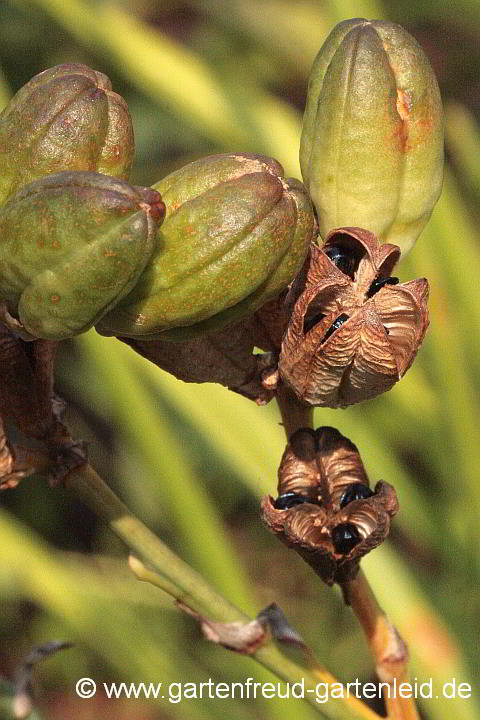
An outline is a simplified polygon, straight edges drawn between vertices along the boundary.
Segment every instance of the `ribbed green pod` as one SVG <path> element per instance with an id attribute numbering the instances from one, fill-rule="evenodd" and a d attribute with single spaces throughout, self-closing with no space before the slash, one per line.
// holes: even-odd
<path id="1" fill-rule="evenodd" d="M 399 245 L 403 254 L 410 250 L 429 218 L 441 191 L 443 174 L 443 111 L 437 82 L 429 62 L 420 46 L 403 28 L 393 23 L 359 18 L 345 21 L 336 26 L 319 52 L 311 70 L 301 143 L 300 160 L 303 178 L 316 208 L 321 237 L 334 228 L 342 226 L 358 226 L 375 233 L 382 241 Z"/>
<path id="2" fill-rule="evenodd" d="M 0 204 L 24 185 L 49 174 L 67 170 L 92 171 L 127 179 L 133 159 L 134 149 L 133 129 L 127 106 L 122 97 L 112 91 L 109 77 L 82 64 L 65 64 L 53 67 L 37 75 L 20 89 L 0 114 Z"/>
<path id="3" fill-rule="evenodd" d="M 20 322 L 32 338 L 59 340 L 74 336 L 88 329 L 132 289 L 150 258 L 155 246 L 157 228 L 164 215 L 164 207 L 159 193 L 149 188 L 134 187 L 121 180 L 97 173 L 81 172 L 65 172 L 51 175 L 26 186 L 9 200 L 0 210 L 0 297 L 10 315 Z"/>
<path id="4" fill-rule="evenodd" d="M 247 315 L 281 292 L 292 280 L 302 265 L 314 233 L 314 213 L 304 187 L 298 180 L 284 180 L 282 168 L 275 160 L 258 155 L 233 153 L 205 157 L 180 169 L 153 186 L 161 193 L 167 209 L 165 221 L 158 235 L 156 252 L 132 292 L 96 325 L 100 333 L 136 337 L 181 340 L 220 328 Z"/>

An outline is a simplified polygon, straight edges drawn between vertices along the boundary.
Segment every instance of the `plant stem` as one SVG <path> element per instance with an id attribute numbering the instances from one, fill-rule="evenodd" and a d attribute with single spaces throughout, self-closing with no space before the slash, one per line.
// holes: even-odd
<path id="1" fill-rule="evenodd" d="M 408 663 L 408 650 L 398 632 L 379 605 L 364 573 L 360 570 L 356 578 L 342 585 L 345 602 L 351 606 L 362 627 L 375 661 L 377 675 L 382 683 L 388 683 L 387 691 L 384 695 L 386 704 L 388 720 L 420 720 L 413 698 L 399 698 L 398 688 L 400 683 L 408 681 L 407 667 Z M 313 407 L 305 407 L 286 387 L 280 387 L 277 393 L 277 399 L 287 439 L 300 427 L 313 428 Z"/>
<path id="2" fill-rule="evenodd" d="M 398 691 L 400 684 L 408 682 L 408 651 L 404 642 L 396 629 L 379 605 L 364 573 L 360 570 L 355 579 L 345 583 L 342 587 L 345 598 L 360 622 L 376 664 L 376 672 L 381 682 L 389 684 L 384 695 L 387 711 L 387 717 L 392 720 L 420 720 L 413 698 L 401 698 Z"/>
<path id="3" fill-rule="evenodd" d="M 300 403 L 293 393 L 284 385 L 280 385 L 277 391 L 276 399 L 279 407 L 282 419 L 282 423 L 288 440 L 295 431 L 301 428 L 313 428 L 313 407 Z"/>
<path id="4" fill-rule="evenodd" d="M 88 463 L 69 473 L 64 483 L 70 489 L 100 517 L 106 521 L 110 527 L 129 547 L 151 565 L 157 572 L 155 583 L 175 599 L 181 601 L 199 613 L 223 622 L 239 621 L 248 622 L 249 618 L 219 594 L 193 569 L 173 552 L 140 521 L 135 517 Z M 254 653 L 252 657 L 280 678 L 291 683 L 303 681 L 305 685 L 305 700 L 328 720 L 380 720 L 379 716 L 358 699 L 347 694 L 338 702 L 333 701 L 323 704 L 316 702 L 315 688 L 319 682 L 329 687 L 335 683 L 339 687 L 340 683 L 310 656 L 305 664 L 298 664 L 282 653 L 273 642 L 269 642 Z"/>
<path id="5" fill-rule="evenodd" d="M 165 545 L 158 537 L 130 512 L 128 508 L 115 494 L 89 464 L 86 464 L 68 474 L 65 485 L 75 491 L 76 495 L 100 517 L 108 523 L 111 528 L 127 545 L 130 549 L 138 554 L 155 568 L 165 579 L 165 591 L 186 604 L 192 606 L 200 612 L 213 614 L 220 621 L 244 620 L 248 617 L 214 591 L 201 575 L 194 570 Z"/>

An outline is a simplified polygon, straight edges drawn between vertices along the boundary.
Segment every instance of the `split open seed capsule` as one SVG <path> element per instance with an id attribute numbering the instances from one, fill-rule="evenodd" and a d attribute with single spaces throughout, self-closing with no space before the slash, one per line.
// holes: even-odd
<path id="1" fill-rule="evenodd" d="M 359 228 L 339 228 L 328 234 L 323 250 L 312 244 L 308 273 L 301 284 L 297 282 L 298 295 L 283 339 L 278 365 L 279 378 L 292 389 L 300 400 L 312 406 L 343 407 L 366 400 L 390 389 L 405 373 L 411 365 L 422 342 L 428 326 L 428 283 L 423 277 L 403 284 L 390 275 L 401 253 L 397 246 L 380 243 L 373 234 Z"/>
<path id="2" fill-rule="evenodd" d="M 262 500 L 263 518 L 268 527 L 289 547 L 296 550 L 326 583 L 344 582 L 356 577 L 361 557 L 384 541 L 389 532 L 391 519 L 398 510 L 395 488 L 385 482 L 378 482 L 372 491 L 357 447 L 336 429 L 322 426 L 316 430 L 300 429 L 292 435 L 282 458 L 278 473 L 278 496 L 276 500 L 268 496 Z"/>

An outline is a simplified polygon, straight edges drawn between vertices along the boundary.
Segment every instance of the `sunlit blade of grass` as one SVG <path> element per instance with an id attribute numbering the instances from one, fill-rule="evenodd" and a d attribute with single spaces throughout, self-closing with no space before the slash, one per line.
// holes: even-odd
<path id="1" fill-rule="evenodd" d="M 286 176 L 301 178 L 299 162 L 299 147 L 301 132 L 301 115 L 290 106 L 269 93 L 257 91 L 251 98 L 252 106 L 251 111 L 259 129 L 259 142 L 262 144 L 257 147 L 257 151 L 275 158 L 281 163 L 284 168 Z"/>
<path id="2" fill-rule="evenodd" d="M 245 577 L 229 541 L 225 534 L 222 521 L 206 492 L 195 476 L 186 458 L 181 438 L 175 437 L 168 417 L 143 384 L 132 360 L 135 356 L 131 349 L 116 340 L 102 338 L 92 331 L 79 339 L 92 373 L 102 385 L 110 406 L 109 410 L 120 434 L 125 438 L 141 453 L 150 472 L 148 478 L 135 478 L 135 485 L 147 481 L 149 485 L 149 492 L 152 505 L 160 515 L 166 510 L 173 528 L 178 534 L 189 560 L 222 591 L 251 613 L 255 608 L 250 598 Z M 95 392 L 91 400 L 95 403 Z"/>
<path id="3" fill-rule="evenodd" d="M 466 539 L 478 536 L 478 514 L 480 510 L 480 489 L 477 470 L 480 462 L 480 435 L 478 425 L 479 406 L 476 388 L 478 381 L 478 336 L 474 329 L 480 327 L 480 306 L 476 289 L 480 275 L 480 254 L 464 208 L 456 192 L 451 178 L 447 175 L 444 194 L 427 235 L 415 248 L 415 262 L 431 282 L 432 325 L 429 332 L 432 349 L 429 359 L 429 371 L 435 376 L 442 407 L 441 415 L 442 443 L 451 460 L 448 467 L 451 494 L 450 509 L 457 508 L 458 514 L 454 511 L 457 533 Z M 457 244 L 455 237 L 462 240 Z"/>
<path id="4" fill-rule="evenodd" d="M 446 172 L 443 192 L 425 233 L 418 242 L 412 257 L 416 270 L 423 275 L 427 275 L 427 267 L 434 262 L 438 268 L 435 278 L 435 283 L 440 283 L 444 291 L 443 301 L 456 315 L 455 319 L 464 344 L 469 354 L 469 358 L 478 373 L 480 369 L 480 357 L 478 351 L 478 334 L 471 329 L 480 327 L 480 305 L 478 291 L 478 284 L 480 276 L 480 264 L 479 233 L 476 228 L 451 174 Z M 432 300 L 437 286 L 432 284 Z M 441 317 L 442 306 L 438 306 L 438 311 Z"/>
<path id="5" fill-rule="evenodd" d="M 411 657 L 410 679 L 418 678 L 419 683 L 433 680 L 433 698 L 421 701 L 428 720 L 474 720 L 480 716 L 480 709 L 475 691 L 475 684 L 468 673 L 461 648 L 453 635 L 419 589 L 414 577 L 405 565 L 386 543 L 365 558 L 362 563 L 376 595 L 380 603 L 407 643 Z M 458 697 L 446 700 L 442 694 L 443 685 L 456 679 L 457 685 L 462 682 L 471 683 L 473 690 L 472 698 L 467 699 Z"/>
<path id="6" fill-rule="evenodd" d="M 446 146 L 457 168 L 462 174 L 462 179 L 466 180 L 472 190 L 480 195 L 480 129 L 473 114 L 464 106 L 458 103 L 451 102 L 445 107 L 446 129 Z"/>
<path id="7" fill-rule="evenodd" d="M 68 4 L 60 0 L 34 0 L 38 5 L 51 15 L 76 38 L 88 47 L 95 46 L 99 51 L 109 55 L 121 71 L 137 86 L 156 99 L 168 105 L 185 119 L 190 119 L 220 143 L 238 141 L 241 132 L 231 108 L 226 101 L 221 88 L 210 69 L 193 52 L 147 26 L 113 4 L 103 3 L 87 3 L 80 0 L 69 0 Z"/>
<path id="8" fill-rule="evenodd" d="M 225 3 L 221 0 L 206 0 L 203 4 L 203 9 L 222 24 L 237 32 L 245 33 L 263 49 L 267 49 L 273 61 L 279 63 L 282 59 L 288 62 L 287 70 L 307 76 L 314 58 L 331 29 L 331 21 L 324 6 L 314 2 L 299 2 L 293 3 L 288 0 L 262 0 L 261 4 L 254 0 L 234 0 L 229 3 L 229 11 L 225 13 Z M 189 0 L 192 7 L 197 5 L 196 0 Z M 285 68 L 279 68 L 281 81 L 281 72 L 285 72 Z"/>
<path id="9" fill-rule="evenodd" d="M 349 18 L 362 17 L 369 19 L 381 19 L 385 18 L 385 11 L 382 3 L 371 0 L 361 0 L 357 2 L 357 0 L 328 0 L 327 5 L 330 19 L 333 25 Z"/>

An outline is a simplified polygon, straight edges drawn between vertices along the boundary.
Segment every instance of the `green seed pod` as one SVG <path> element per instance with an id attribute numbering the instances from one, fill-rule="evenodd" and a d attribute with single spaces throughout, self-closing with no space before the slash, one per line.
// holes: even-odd
<path id="1" fill-rule="evenodd" d="M 0 204 L 24 185 L 48 174 L 70 170 L 95 171 L 127 180 L 133 159 L 134 143 L 131 119 L 125 102 L 122 97 L 112 91 L 108 77 L 81 64 L 66 64 L 51 68 L 37 75 L 19 90 L 0 115 Z"/>
<path id="2" fill-rule="evenodd" d="M 303 263 L 314 233 L 314 214 L 306 192 L 299 180 L 284 180 L 282 167 L 274 160 L 263 156 L 246 154 L 222 154 L 198 160 L 173 173 L 154 186 L 161 193 L 167 209 L 165 221 L 159 234 L 157 250 L 133 291 L 96 325 L 98 332 L 122 336 L 182 340 L 212 332 L 246 316 L 277 295 L 291 282 Z"/>
<path id="3" fill-rule="evenodd" d="M 31 337 L 58 340 L 68 338 L 87 330 L 131 290 L 150 258 L 155 246 L 157 228 L 163 218 L 165 209 L 159 193 L 149 188 L 133 187 L 123 181 L 96 173 L 80 172 L 66 172 L 50 175 L 27 185 L 9 200 L 0 211 L 0 299 L 4 301 L 8 313 L 20 322 Z"/>
<path id="4" fill-rule="evenodd" d="M 399 245 L 403 254 L 410 250 L 429 218 L 441 191 L 443 172 L 443 113 L 437 81 L 428 60 L 418 43 L 400 26 L 389 22 L 357 19 L 344 21 L 335 27 L 318 54 L 311 71 L 301 142 L 300 159 L 303 178 L 317 210 L 320 234 L 324 238 L 331 229 L 342 226 L 357 226 L 375 233 L 381 241 Z"/>

